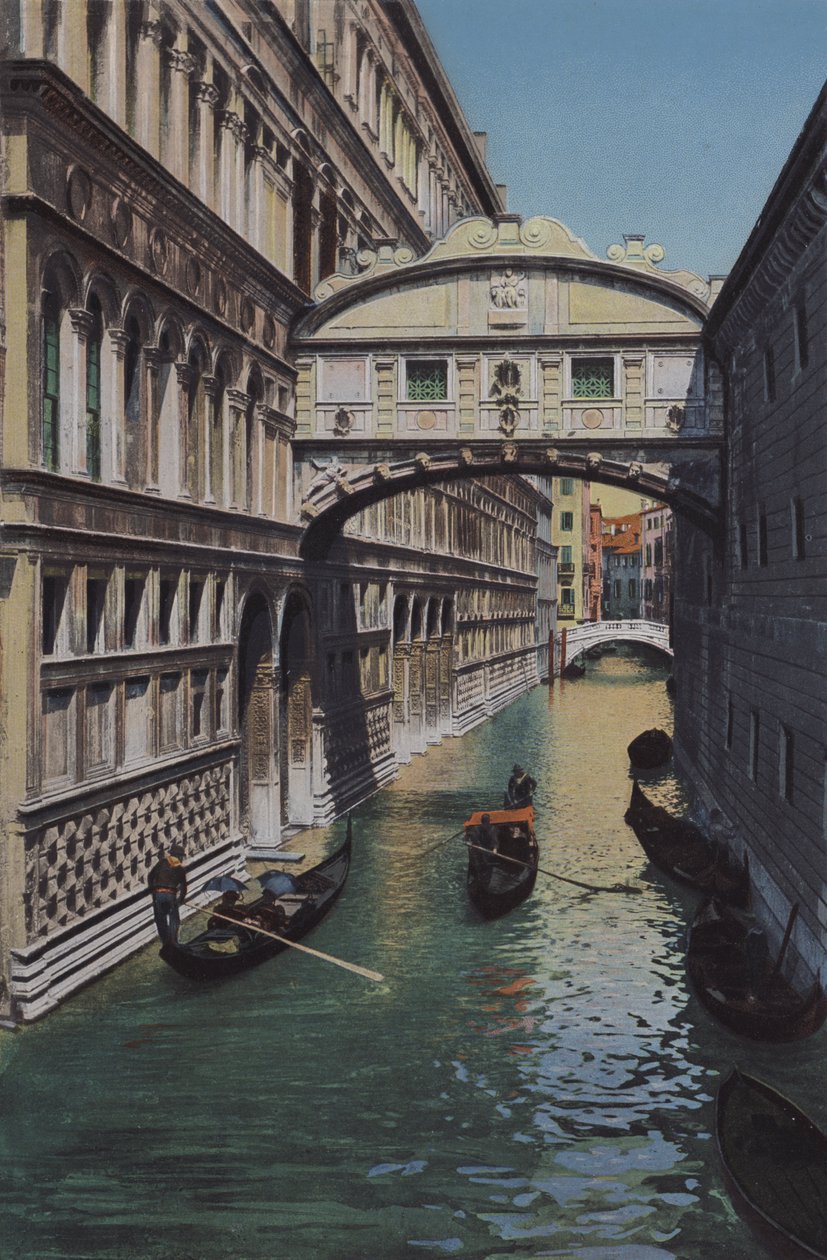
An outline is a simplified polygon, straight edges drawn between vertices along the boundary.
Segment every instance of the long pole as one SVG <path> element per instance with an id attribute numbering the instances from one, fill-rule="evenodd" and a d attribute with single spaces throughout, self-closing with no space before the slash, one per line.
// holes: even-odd
<path id="1" fill-rule="evenodd" d="M 381 982 L 385 979 L 382 974 L 338 958 L 317 949 L 312 948 L 247 922 L 224 915 L 217 911 L 213 910 L 212 915 L 227 922 L 237 928 L 241 927 L 269 937 L 285 945 L 338 966 L 375 982 Z M 205 913 L 210 913 L 209 907 L 196 906 L 190 902 L 185 902 L 190 906 Z"/>
<path id="2" fill-rule="evenodd" d="M 642 892 L 642 888 L 623 884 L 618 884 L 611 886 L 596 886 L 566 877 L 538 866 L 536 871 L 550 877 L 590 891 L 607 892 L 623 892 L 637 894 Z M 494 855 L 500 860 L 513 863 L 529 869 L 536 869 L 530 864 L 498 852 Z M 492 850 L 483 847 L 466 841 L 467 847 L 473 849 L 492 855 Z"/>

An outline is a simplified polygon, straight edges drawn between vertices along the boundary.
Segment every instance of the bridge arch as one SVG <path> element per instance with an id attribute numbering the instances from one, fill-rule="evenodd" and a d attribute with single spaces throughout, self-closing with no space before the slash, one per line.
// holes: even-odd
<path id="1" fill-rule="evenodd" d="M 362 273 L 333 275 L 316 288 L 316 304 L 300 316 L 291 336 L 298 372 L 294 458 L 296 501 L 305 530 L 302 551 L 307 557 L 323 555 L 345 521 L 362 509 L 401 491 L 433 482 L 509 474 L 580 476 L 660 499 L 710 532 L 716 528 L 720 498 L 723 415 L 719 369 L 702 354 L 701 331 L 711 298 L 710 285 L 690 272 L 661 272 L 662 249 L 629 235 L 602 260 L 557 220 L 503 215 L 494 220 L 463 219 L 421 259 L 388 244 L 362 256 Z"/>
<path id="2" fill-rule="evenodd" d="M 558 632 L 561 668 L 580 657 L 591 648 L 610 643 L 623 642 L 645 645 L 661 652 L 671 659 L 674 655 L 668 625 L 642 620 L 630 620 L 590 622 Z"/>

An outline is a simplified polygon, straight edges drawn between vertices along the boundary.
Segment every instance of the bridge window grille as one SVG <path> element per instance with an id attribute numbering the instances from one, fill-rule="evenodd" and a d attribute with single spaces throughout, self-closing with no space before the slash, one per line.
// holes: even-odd
<path id="1" fill-rule="evenodd" d="M 572 359 L 572 397 L 576 399 L 608 399 L 614 397 L 614 364 L 612 359 L 587 359 Z"/>
<path id="2" fill-rule="evenodd" d="M 409 401 L 446 401 L 448 396 L 447 388 L 448 380 L 447 360 L 421 360 L 414 362 L 408 362 L 406 370 L 406 396 Z"/>

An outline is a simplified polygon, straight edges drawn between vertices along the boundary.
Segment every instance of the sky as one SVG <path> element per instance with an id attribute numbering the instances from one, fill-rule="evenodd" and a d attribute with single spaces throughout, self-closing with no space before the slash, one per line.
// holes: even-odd
<path id="1" fill-rule="evenodd" d="M 827 0 L 417 0 L 418 8 L 473 130 L 488 132 L 488 165 L 496 183 L 508 184 L 508 210 L 524 215 L 547 214 L 564 221 L 599 257 L 625 234 L 640 233 L 666 248 L 663 270 L 687 268 L 704 276 L 726 273 L 734 264 L 822 86 L 827 70 Z"/>

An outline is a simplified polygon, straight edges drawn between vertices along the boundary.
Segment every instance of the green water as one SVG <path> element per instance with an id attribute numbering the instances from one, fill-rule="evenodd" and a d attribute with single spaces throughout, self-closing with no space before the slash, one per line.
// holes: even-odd
<path id="1" fill-rule="evenodd" d="M 637 656 L 617 654 L 594 664 L 585 680 L 535 690 L 482 727 L 415 760 L 392 787 L 356 811 L 354 863 L 343 898 L 307 943 L 384 972 L 380 986 L 293 952 L 218 987 L 195 987 L 164 967 L 151 947 L 39 1024 L 0 1039 L 1 1158 L 0 1253 L 4 1260 L 393 1260 L 407 1256 L 577 1256 L 579 1260 L 755 1260 L 772 1255 L 735 1213 L 723 1186 L 711 1127 L 716 1079 L 735 1061 L 795 1096 L 826 1124 L 824 1033 L 799 1046 L 765 1047 L 742 1041 L 714 1025 L 686 990 L 681 942 L 694 899 L 656 877 L 622 819 L 630 787 L 625 746 L 644 727 L 672 724 L 664 670 Z M 482 922 L 465 902 L 463 848 L 456 842 L 426 853 L 473 809 L 496 804 L 515 759 L 531 768 L 540 785 L 536 804 L 543 866 L 591 883 L 642 882 L 644 895 L 586 894 L 541 876 L 530 900 L 502 921 Z M 667 773 L 650 790 L 665 803 L 680 803 L 679 789 Z"/>

